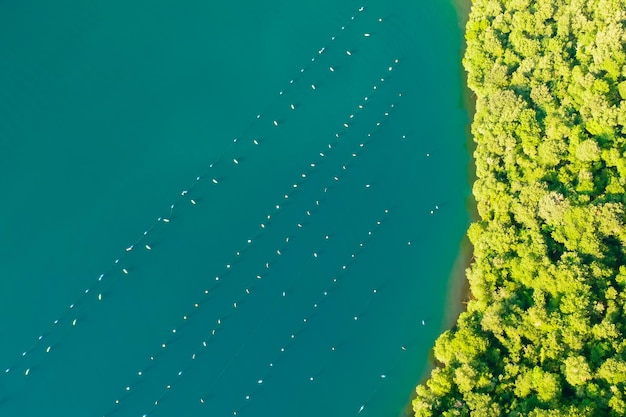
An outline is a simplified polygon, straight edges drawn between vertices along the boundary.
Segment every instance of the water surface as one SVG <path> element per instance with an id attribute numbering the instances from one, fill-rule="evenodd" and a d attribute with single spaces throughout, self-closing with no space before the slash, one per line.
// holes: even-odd
<path id="1" fill-rule="evenodd" d="M 0 10 L 0 154 L 0 188 L 5 198 L 0 209 L 0 329 L 0 365 L 11 370 L 0 375 L 1 414 L 8 416 L 197 416 L 210 415 L 289 416 L 386 416 L 399 414 L 427 365 L 427 353 L 441 328 L 450 273 L 468 221 L 466 210 L 468 157 L 465 145 L 466 113 L 461 104 L 460 37 L 454 8 L 446 1 L 377 0 L 362 4 L 355 1 L 190 2 L 41 1 L 1 3 Z"/>

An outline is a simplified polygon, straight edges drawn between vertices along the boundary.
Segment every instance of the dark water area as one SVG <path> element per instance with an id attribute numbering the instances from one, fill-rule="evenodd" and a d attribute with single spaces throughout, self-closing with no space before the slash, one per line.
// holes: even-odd
<path id="1" fill-rule="evenodd" d="M 399 416 L 428 365 L 428 352 L 445 323 L 451 273 L 468 223 L 468 154 L 460 68 L 461 38 L 454 5 L 447 1 L 377 0 L 362 4 L 355 1 L 193 2 L 52 1 L 0 2 L 0 143 L 0 330 L 0 415 L 5 416 L 357 416 Z"/>

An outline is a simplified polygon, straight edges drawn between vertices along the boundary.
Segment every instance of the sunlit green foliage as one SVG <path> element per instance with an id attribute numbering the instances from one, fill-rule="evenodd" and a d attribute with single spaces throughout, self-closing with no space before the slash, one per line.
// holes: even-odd
<path id="1" fill-rule="evenodd" d="M 468 74 L 468 84 L 476 98 L 476 112 L 471 131 L 477 144 L 475 155 L 477 178 L 473 188 L 480 218 L 467 232 L 474 247 L 474 260 L 467 272 L 472 297 L 456 326 L 439 337 L 433 351 L 439 366 L 419 388 L 413 404 L 417 417 L 444 416 L 626 416 L 626 0 L 474 0 L 466 29 L 467 51 L 463 62 Z"/>

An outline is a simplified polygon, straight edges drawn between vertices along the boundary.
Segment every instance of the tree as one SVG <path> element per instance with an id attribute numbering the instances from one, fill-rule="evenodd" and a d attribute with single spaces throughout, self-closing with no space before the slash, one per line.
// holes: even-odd
<path id="1" fill-rule="evenodd" d="M 466 271 L 472 297 L 456 325 L 438 338 L 433 351 L 439 362 L 428 381 L 418 387 L 414 407 L 417 416 L 523 416 L 540 417 L 621 416 L 626 414 L 626 215 L 626 0 L 474 0 L 466 29 L 467 50 L 462 62 L 468 73 L 468 85 L 476 95 L 476 112 L 471 128 L 475 142 L 476 180 L 472 188 L 480 218 L 469 227 L 468 235 L 474 247 L 473 262 Z"/>

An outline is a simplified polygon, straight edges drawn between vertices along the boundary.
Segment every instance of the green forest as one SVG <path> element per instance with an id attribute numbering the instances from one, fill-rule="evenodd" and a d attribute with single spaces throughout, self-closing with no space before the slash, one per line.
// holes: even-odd
<path id="1" fill-rule="evenodd" d="M 475 253 L 467 274 L 470 290 L 467 308 L 453 328 L 440 335 L 433 349 L 436 365 L 429 378 L 418 387 L 413 406 L 416 416 L 626 416 L 626 218 L 626 0 L 473 0 L 465 34 L 467 46 L 463 63 L 477 105 L 471 129 L 476 148 L 474 155 L 477 179 L 472 186 L 479 216 L 467 231 Z"/>

